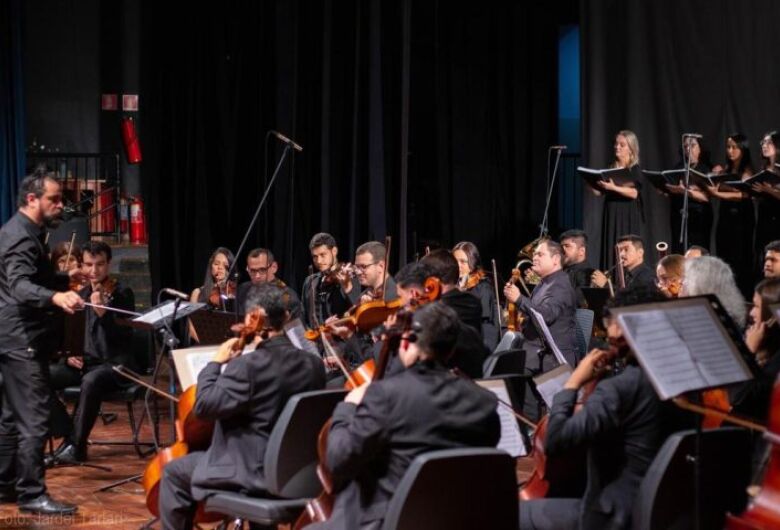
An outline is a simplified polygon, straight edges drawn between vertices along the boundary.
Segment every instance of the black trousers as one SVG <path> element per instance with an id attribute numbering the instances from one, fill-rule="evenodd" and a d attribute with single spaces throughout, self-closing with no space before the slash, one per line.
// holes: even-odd
<path id="1" fill-rule="evenodd" d="M 68 387 L 76 386 L 80 386 L 81 382 L 81 371 L 66 364 L 65 359 L 61 359 L 56 363 L 50 365 L 50 387 L 52 391 L 50 418 L 50 435 L 54 438 L 62 438 L 69 439 L 72 432 L 72 421 L 70 416 L 67 411 L 66 407 L 58 398 L 56 393 Z"/>
<path id="2" fill-rule="evenodd" d="M 0 371 L 3 377 L 2 400 L 2 413 L 0 417 L 0 491 L 11 492 L 15 489 L 20 502 L 31 500 L 46 492 L 43 458 L 44 449 L 48 433 L 50 402 L 52 394 L 49 385 L 48 360 L 42 352 L 29 348 L 21 350 L 0 351 Z"/>

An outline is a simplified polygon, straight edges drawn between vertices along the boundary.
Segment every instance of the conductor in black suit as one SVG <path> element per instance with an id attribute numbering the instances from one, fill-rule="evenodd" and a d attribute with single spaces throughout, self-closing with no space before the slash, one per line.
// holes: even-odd
<path id="1" fill-rule="evenodd" d="M 544 453 L 549 456 L 561 455 L 578 446 L 587 446 L 588 472 L 586 489 L 582 499 L 555 498 L 520 502 L 520 529 L 621 529 L 630 527 L 632 510 L 641 480 L 670 430 L 671 413 L 659 399 L 650 382 L 636 362 L 628 347 L 622 340 L 622 334 L 615 320 L 608 317 L 607 331 L 610 344 L 619 350 L 618 356 L 625 360 L 626 366 L 618 375 L 600 380 L 580 411 L 575 414 L 574 409 L 579 389 L 604 370 L 605 351 L 593 350 L 579 364 L 561 390 L 555 395 L 550 413 Z M 641 286 L 618 292 L 610 305 L 616 307 L 664 300 L 664 296 L 654 289 Z"/>
<path id="2" fill-rule="evenodd" d="M 192 528 L 197 501 L 205 500 L 212 490 L 240 491 L 250 495 L 263 495 L 265 488 L 263 460 L 269 435 L 288 399 L 296 393 L 323 388 L 325 382 L 323 362 L 310 353 L 295 348 L 283 332 L 283 326 L 289 315 L 280 290 L 271 284 L 252 286 L 247 296 L 247 313 L 258 306 L 265 317 L 265 335 L 255 351 L 236 356 L 231 349 L 236 339 L 230 339 L 221 345 L 214 359 L 199 373 L 195 409 L 197 417 L 216 421 L 211 446 L 204 452 L 194 452 L 165 466 L 160 491 L 160 518 L 164 529 Z"/>
<path id="3" fill-rule="evenodd" d="M 331 519 L 307 528 L 348 530 L 380 528 L 390 499 L 412 460 L 418 455 L 429 451 L 468 446 L 495 446 L 500 436 L 500 426 L 496 408 L 496 397 L 469 380 L 455 376 L 442 365 L 441 360 L 450 354 L 458 334 L 458 320 L 455 311 L 438 301 L 419 309 L 415 314 L 411 333 L 406 334 L 408 342 L 402 344 L 398 354 L 405 369 L 382 380 L 356 388 L 336 407 L 328 440 L 327 463 L 339 491 Z"/>
<path id="4" fill-rule="evenodd" d="M 549 329 L 553 339 L 570 366 L 575 366 L 579 359 L 576 338 L 576 330 L 575 313 L 577 305 L 577 297 L 568 275 L 562 268 L 563 252 L 561 245 L 553 240 L 545 240 L 538 244 L 533 255 L 533 270 L 543 279 L 534 289 L 530 298 L 521 296 L 519 289 L 511 283 L 507 283 L 504 288 L 504 293 L 508 301 L 516 304 L 518 308 L 529 316 L 522 333 L 534 348 L 539 346 L 539 335 L 530 318 L 532 309 L 540 313 Z M 553 359 L 549 355 L 544 358 L 544 370 L 552 367 Z"/>

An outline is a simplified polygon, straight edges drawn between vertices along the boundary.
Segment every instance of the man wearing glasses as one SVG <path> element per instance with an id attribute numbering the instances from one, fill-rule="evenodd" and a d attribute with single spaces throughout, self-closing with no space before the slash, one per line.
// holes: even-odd
<path id="1" fill-rule="evenodd" d="M 257 248 L 250 251 L 247 257 L 247 265 L 246 269 L 251 281 L 240 284 L 237 295 L 239 312 L 243 314 L 247 294 L 251 286 L 268 283 L 281 289 L 283 298 L 292 319 L 301 317 L 301 304 L 298 295 L 277 276 L 278 266 L 273 254 L 269 249 Z"/>
<path id="2" fill-rule="evenodd" d="M 387 268 L 386 259 L 386 249 L 384 244 L 376 241 L 370 241 L 359 246 L 356 251 L 354 265 L 358 281 L 363 289 L 360 295 L 360 303 L 383 299 L 389 301 L 397 298 L 396 286 L 391 274 L 385 272 Z M 387 293 L 385 294 L 385 279 Z"/>

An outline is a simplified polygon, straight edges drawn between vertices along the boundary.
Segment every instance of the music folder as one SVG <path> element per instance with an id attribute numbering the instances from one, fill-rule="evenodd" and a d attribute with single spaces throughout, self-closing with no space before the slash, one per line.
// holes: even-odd
<path id="1" fill-rule="evenodd" d="M 624 185 L 633 181 L 630 170 L 626 168 L 593 169 L 580 166 L 576 169 L 585 182 L 596 190 L 601 192 L 605 191 L 596 183 L 600 181 L 606 182 L 611 179 L 618 185 Z"/>
<path id="2" fill-rule="evenodd" d="M 749 365 L 750 355 L 741 339 L 737 328 L 715 296 L 707 295 L 610 309 L 611 314 L 616 317 L 624 336 L 660 398 L 667 400 L 689 392 L 725 386 L 746 381 L 753 377 L 755 366 Z"/>
<path id="3" fill-rule="evenodd" d="M 780 175 L 767 170 L 763 170 L 758 173 L 743 181 L 738 179 L 727 181 L 723 184 L 735 189 L 756 196 L 763 195 L 763 192 L 755 191 L 752 186 L 755 184 L 766 183 L 775 187 L 780 185 Z"/>

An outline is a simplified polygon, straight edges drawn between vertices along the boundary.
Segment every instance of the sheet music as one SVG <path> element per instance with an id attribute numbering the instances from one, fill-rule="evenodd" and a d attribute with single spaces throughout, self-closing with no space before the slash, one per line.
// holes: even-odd
<path id="1" fill-rule="evenodd" d="M 506 405 L 498 402 L 497 409 L 501 426 L 501 433 L 497 448 L 505 451 L 513 457 L 525 456 L 529 453 L 519 427 L 518 421 Z M 494 393 L 503 403 L 512 404 L 505 381 L 501 379 L 493 379 L 491 380 L 475 380 L 476 383 Z"/>
<path id="2" fill-rule="evenodd" d="M 552 407 L 553 399 L 556 394 L 561 390 L 573 371 L 570 365 L 563 364 L 537 377 L 533 378 L 536 388 L 546 405 L 548 409 Z"/>
<path id="3" fill-rule="evenodd" d="M 548 345 L 550 346 L 556 359 L 559 364 L 568 364 L 566 359 L 562 354 L 557 345 L 553 339 L 549 329 L 544 320 L 543 316 L 533 308 L 529 307 L 529 310 L 537 325 L 542 332 Z"/>
<path id="4" fill-rule="evenodd" d="M 295 347 L 316 355 L 319 359 L 320 354 L 316 344 L 306 338 L 304 326 L 298 317 L 287 322 L 284 326 L 284 330 L 286 335 Z"/>
<path id="5" fill-rule="evenodd" d="M 206 346 L 178 349 L 172 351 L 175 369 L 182 389 L 186 389 L 190 386 L 196 384 L 199 374 L 214 357 L 219 349 L 219 345 Z M 241 354 L 242 355 L 256 351 L 253 345 L 247 345 L 244 349 Z M 224 363 L 221 367 L 221 372 L 224 371 L 228 363 Z"/>
<path id="6" fill-rule="evenodd" d="M 151 309 L 142 315 L 132 319 L 133 322 L 153 325 L 162 320 L 172 316 L 176 303 L 175 299 Z M 178 304 L 177 319 L 185 316 L 206 305 L 201 303 L 182 302 Z"/>
<path id="7" fill-rule="evenodd" d="M 750 379 L 751 375 L 737 350 L 706 299 L 687 299 L 691 303 L 675 304 L 663 304 L 663 308 L 639 310 L 628 308 L 613 309 L 628 341 L 660 397 L 664 400 L 681 395 L 685 392 L 730 384 Z"/>

